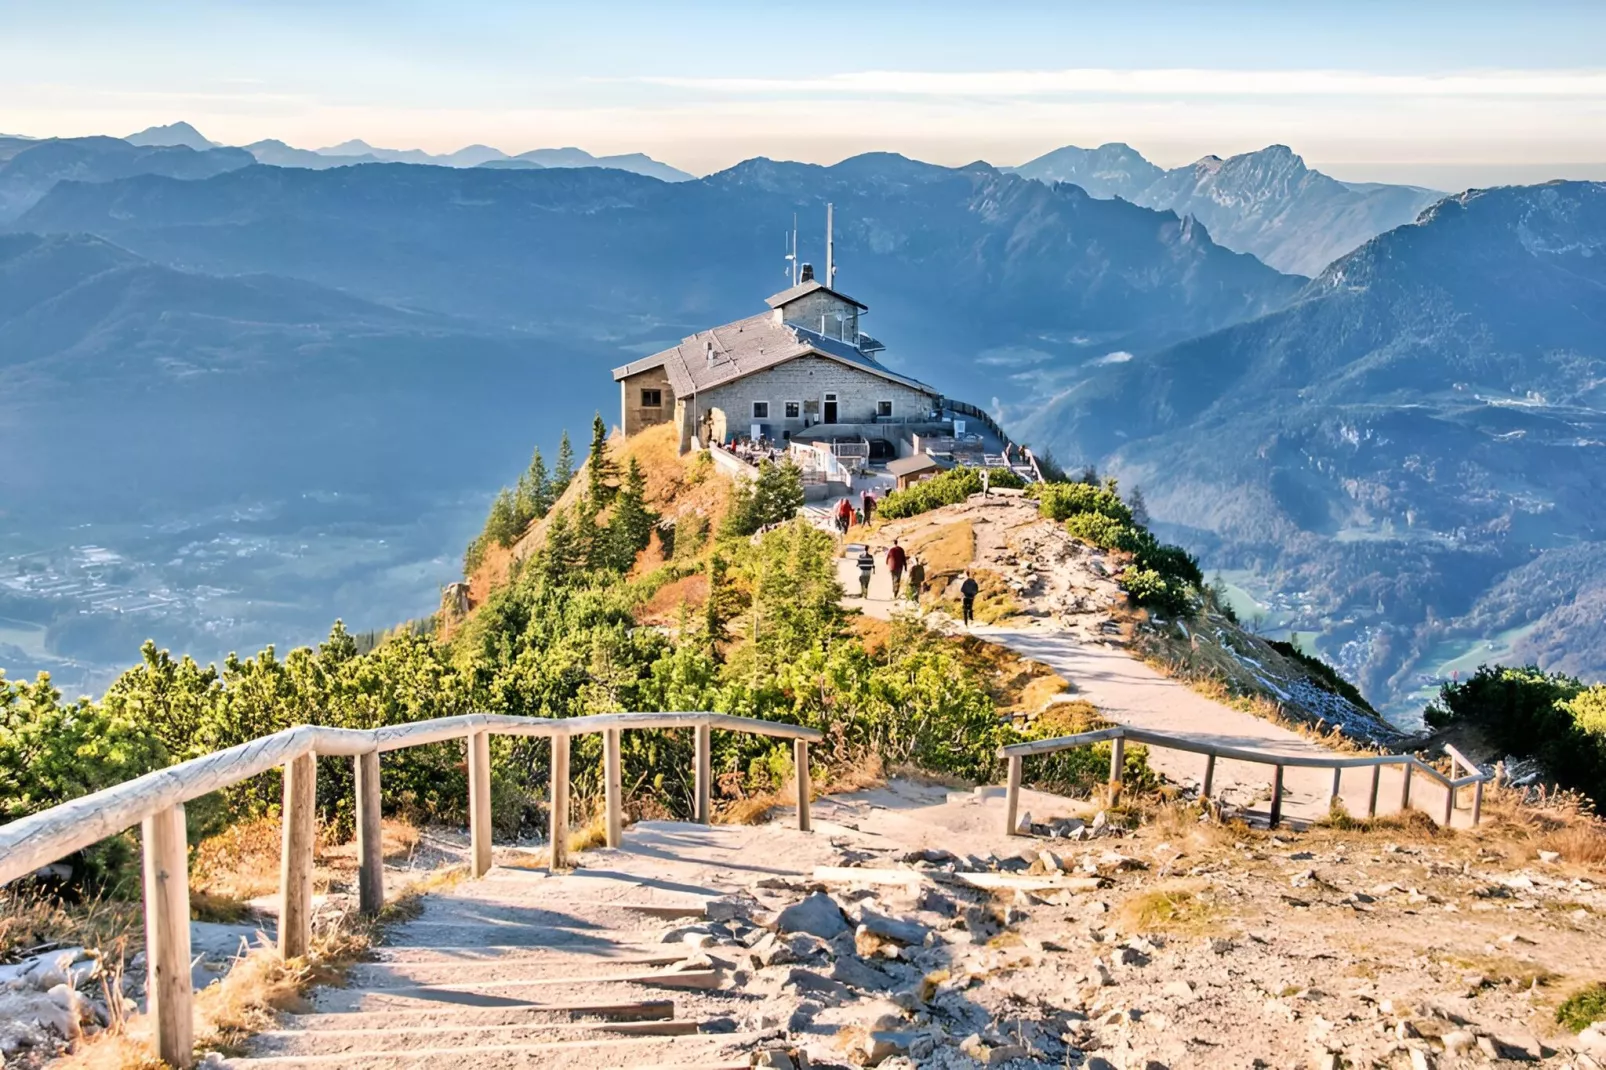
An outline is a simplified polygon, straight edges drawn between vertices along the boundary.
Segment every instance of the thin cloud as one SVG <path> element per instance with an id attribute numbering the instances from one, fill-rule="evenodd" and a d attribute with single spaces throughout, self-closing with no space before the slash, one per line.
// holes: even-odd
<path id="1" fill-rule="evenodd" d="M 633 83 L 724 93 L 825 93 L 943 97 L 1033 97 L 1081 94 L 1141 96 L 1498 97 L 1606 97 L 1606 70 L 1496 70 L 1400 75 L 1340 70 L 1287 70 L 1283 71 L 1184 69 L 1127 70 L 1080 68 L 1063 70 L 967 72 L 863 71 L 800 79 L 655 76 L 621 79 Z"/>

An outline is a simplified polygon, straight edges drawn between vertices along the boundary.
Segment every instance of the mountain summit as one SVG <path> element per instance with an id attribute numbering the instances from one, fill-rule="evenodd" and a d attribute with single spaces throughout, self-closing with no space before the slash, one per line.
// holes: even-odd
<path id="1" fill-rule="evenodd" d="M 1411 221 L 1443 194 L 1416 187 L 1375 183 L 1349 185 L 1310 168 L 1290 147 L 1280 144 L 1225 159 L 1212 154 L 1184 167 L 1162 170 L 1127 145 L 1116 143 L 1090 150 L 1068 146 L 1013 169 L 1015 173 L 1047 182 L 1065 181 L 1080 185 L 1096 198 L 1118 197 L 1141 205 L 1193 216 L 1208 228 L 1213 239 L 1228 248 L 1252 254 L 1281 271 L 1313 277 L 1334 260 L 1378 234 Z"/>
<path id="2" fill-rule="evenodd" d="M 219 143 L 211 141 L 203 136 L 195 127 L 183 121 L 166 125 L 152 126 L 122 139 L 132 144 L 139 146 L 181 146 L 200 151 L 218 147 Z"/>

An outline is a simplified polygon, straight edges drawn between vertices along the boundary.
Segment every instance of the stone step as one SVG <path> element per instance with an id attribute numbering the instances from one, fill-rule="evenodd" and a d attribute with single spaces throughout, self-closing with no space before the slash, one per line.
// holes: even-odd
<path id="1" fill-rule="evenodd" d="M 438 1024 L 449 1022 L 464 1025 L 508 1025 L 582 1021 L 663 1021 L 676 1018 L 676 1002 L 670 999 L 616 999 L 609 1000 L 556 1001 L 548 1003 L 529 1003 L 494 1006 L 438 1006 L 421 1013 L 418 1009 L 333 1011 L 281 1016 L 285 1030 L 308 1032 L 325 1029 L 403 1027 L 425 1022 Z"/>
<path id="2" fill-rule="evenodd" d="M 678 1036 L 697 1035 L 701 1022 L 693 1019 L 665 1019 L 633 1022 L 574 1022 L 570 1021 L 479 1024 L 452 1022 L 433 1024 L 395 1024 L 341 1028 L 283 1029 L 256 1034 L 249 1045 L 253 1058 L 273 1056 L 312 1055 L 384 1050 L 401 1052 L 424 1049 L 432 1050 L 526 1043 L 548 1043 L 592 1037 L 629 1036 Z"/>
<path id="3" fill-rule="evenodd" d="M 613 957 L 553 954 L 508 956 L 479 960 L 385 961 L 359 963 L 347 970 L 347 985 L 355 987 L 373 989 L 401 987 L 455 985 L 462 982 L 503 982 L 543 975 L 557 977 L 579 974 L 598 980 L 657 971 L 685 960 L 691 950 L 683 945 L 664 945 L 658 953 Z"/>
<path id="4" fill-rule="evenodd" d="M 635 988 L 705 991 L 718 990 L 722 973 L 716 969 L 675 971 L 645 970 L 609 975 L 559 976 L 493 980 L 481 982 L 465 981 L 321 990 L 315 998 L 318 1009 L 326 1012 L 361 1011 L 442 1005 L 492 1007 L 547 1003 L 555 996 L 578 1001 L 621 1001 L 619 992 Z"/>
<path id="5" fill-rule="evenodd" d="M 604 942 L 593 944 L 589 941 L 577 946 L 558 943 L 532 943 L 460 945 L 446 944 L 381 945 L 373 949 L 376 962 L 399 964 L 487 963 L 512 960 L 565 962 L 622 961 L 676 953 L 683 956 L 687 950 L 681 945 L 634 939 L 621 943 Z M 621 936 L 640 937 L 634 933 Z"/>
<path id="6" fill-rule="evenodd" d="M 340 1067 L 355 1070 L 438 1070 L 446 1060 L 478 1070 L 500 1070 L 517 1067 L 533 1070 L 634 1070 L 647 1067 L 672 1066 L 676 1068 L 746 1066 L 733 1056 L 775 1035 L 775 1031 L 721 1034 L 699 1034 L 681 1037 L 624 1037 L 439 1046 L 398 1051 L 381 1048 L 357 1048 L 327 1053 L 251 1056 L 226 1060 L 224 1065 L 242 1070 Z"/>

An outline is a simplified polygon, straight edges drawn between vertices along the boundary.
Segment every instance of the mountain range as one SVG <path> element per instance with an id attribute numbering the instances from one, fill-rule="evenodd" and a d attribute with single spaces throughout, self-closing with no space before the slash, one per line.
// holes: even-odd
<path id="1" fill-rule="evenodd" d="M 65 139 L 32 139 L 0 138 L 0 223 L 5 223 L 23 213 L 61 181 L 101 182 L 143 174 L 157 174 L 182 179 L 203 178 L 255 163 L 251 155 L 243 150 L 227 148 L 192 149 L 184 146 L 137 146 L 116 137 L 92 137 Z"/>
<path id="2" fill-rule="evenodd" d="M 1369 694 L 1386 700 L 1412 694 L 1448 655 L 1500 633 L 1503 655 L 1538 657 L 1596 678 L 1606 674 L 1606 647 L 1581 641 L 1598 628 L 1559 639 L 1564 621 L 1585 617 L 1602 603 L 1606 562 L 1606 183 L 1557 182 L 1471 192 L 1439 202 L 1414 224 L 1392 230 L 1332 264 L 1280 311 L 1116 364 L 1089 364 L 1081 381 L 1032 414 L 1025 426 L 1064 456 L 1098 459 L 1126 482 L 1142 484 L 1151 507 L 1217 564 L 1271 574 L 1275 588 L 1300 593 L 1304 623 L 1325 630 L 1324 644 Z"/>
<path id="3" fill-rule="evenodd" d="M 1379 234 L 1414 220 L 1422 210 L 1444 197 L 1442 193 L 1417 187 L 1374 183 L 1345 184 L 1309 167 L 1287 146 L 1277 145 L 1223 159 L 1212 154 L 1184 167 L 1161 169 L 1126 144 L 1112 143 L 1093 149 L 1063 147 L 1013 169 L 1017 174 L 1047 182 L 1072 182 L 1099 198 L 1116 198 L 1197 218 L 1221 245 L 1254 255 L 1284 272 L 1314 276 L 1334 260 Z"/>
<path id="4" fill-rule="evenodd" d="M 687 181 L 694 176 L 638 152 L 598 157 L 575 147 L 539 149 L 513 156 L 486 145 L 471 145 L 447 154 L 432 154 L 423 150 L 377 148 L 357 138 L 332 146 L 312 150 L 293 147 L 280 140 L 268 139 L 241 146 L 258 162 L 274 166 L 321 169 L 379 162 L 459 167 L 491 166 L 525 168 L 548 167 L 597 167 L 624 170 L 670 182 Z M 123 139 L 139 146 L 183 146 L 199 151 L 223 147 L 202 135 L 195 127 L 183 121 L 161 126 L 153 126 Z"/>

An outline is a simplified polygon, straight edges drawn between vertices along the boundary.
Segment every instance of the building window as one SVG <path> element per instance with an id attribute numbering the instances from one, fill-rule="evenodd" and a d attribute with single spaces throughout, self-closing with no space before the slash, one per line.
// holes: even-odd
<path id="1" fill-rule="evenodd" d="M 640 392 L 641 402 L 641 407 L 657 408 L 662 406 L 662 394 L 661 389 L 649 388 L 642 388 Z"/>
<path id="2" fill-rule="evenodd" d="M 755 419 L 769 419 L 769 403 L 766 401 L 756 401 L 752 403 L 752 417 Z"/>
<path id="3" fill-rule="evenodd" d="M 893 414 L 893 402 L 890 400 L 881 400 L 876 402 L 876 414 L 878 418 L 890 418 Z"/>
<path id="4" fill-rule="evenodd" d="M 784 405 L 784 416 L 788 419 L 795 419 L 800 418 L 801 412 L 801 401 L 787 401 L 783 403 Z"/>

